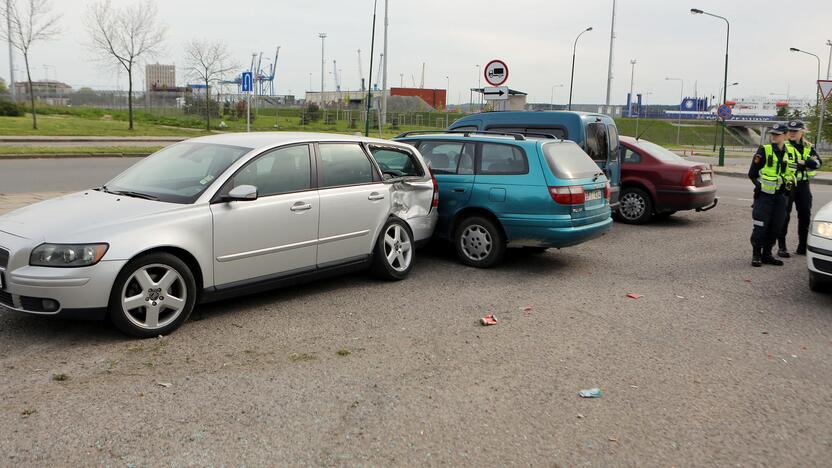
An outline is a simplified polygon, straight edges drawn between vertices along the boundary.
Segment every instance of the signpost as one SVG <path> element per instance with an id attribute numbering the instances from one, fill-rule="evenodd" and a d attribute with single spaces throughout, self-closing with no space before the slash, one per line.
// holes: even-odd
<path id="1" fill-rule="evenodd" d="M 827 101 L 832 93 L 832 80 L 818 80 L 818 85 L 822 99 L 819 121 L 816 137 L 815 145 L 817 146 L 822 140 L 822 132 Z"/>
<path id="2" fill-rule="evenodd" d="M 726 104 L 722 104 L 718 109 L 717 113 L 720 118 L 724 120 L 732 116 L 732 108 Z"/>
<path id="3" fill-rule="evenodd" d="M 250 70 L 242 73 L 241 78 L 241 88 L 242 92 L 247 93 L 247 102 L 246 106 L 247 118 L 247 132 L 250 132 L 251 123 L 250 116 L 250 110 L 251 94 L 253 91 L 253 74 Z"/>
<path id="4" fill-rule="evenodd" d="M 499 87 L 506 83 L 509 71 L 506 63 L 501 60 L 493 60 L 487 64 L 484 70 L 485 80 L 494 87 Z"/>
<path id="5" fill-rule="evenodd" d="M 509 88 L 505 86 L 500 87 L 488 87 L 483 89 L 483 95 L 485 100 L 490 101 L 501 101 L 509 99 Z"/>

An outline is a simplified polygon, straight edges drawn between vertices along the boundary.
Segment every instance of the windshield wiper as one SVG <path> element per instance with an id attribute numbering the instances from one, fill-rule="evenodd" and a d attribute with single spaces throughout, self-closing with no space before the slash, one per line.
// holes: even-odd
<path id="1" fill-rule="evenodd" d="M 152 195 L 139 192 L 131 191 L 107 191 L 109 193 L 137 198 L 145 199 L 150 200 L 159 200 L 158 197 Z"/>

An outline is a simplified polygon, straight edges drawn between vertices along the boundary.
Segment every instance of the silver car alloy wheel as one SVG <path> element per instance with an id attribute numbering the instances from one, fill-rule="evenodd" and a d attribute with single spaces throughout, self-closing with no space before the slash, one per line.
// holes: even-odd
<path id="1" fill-rule="evenodd" d="M 185 309 L 187 302 L 187 287 L 183 278 L 177 271 L 168 265 L 160 264 L 151 264 L 140 268 L 131 275 L 124 285 L 121 296 L 122 300 L 122 310 L 129 321 L 140 328 L 152 330 L 163 328 L 177 319 Z"/>
<path id="2" fill-rule="evenodd" d="M 480 261 L 486 258 L 491 253 L 493 245 L 492 239 L 490 233 L 482 226 L 474 224 L 467 227 L 463 232 L 460 239 L 461 248 L 464 254 L 470 259 L 476 261 Z"/>
<path id="3" fill-rule="evenodd" d="M 619 211 L 622 217 L 628 220 L 633 221 L 642 217 L 646 209 L 646 202 L 643 197 L 633 192 L 628 192 L 621 198 Z"/>
<path id="4" fill-rule="evenodd" d="M 398 272 L 402 272 L 407 270 L 412 260 L 413 253 L 412 244 L 410 240 L 409 235 L 403 227 L 397 224 L 392 224 L 387 229 L 384 236 L 384 253 L 389 266 Z"/>

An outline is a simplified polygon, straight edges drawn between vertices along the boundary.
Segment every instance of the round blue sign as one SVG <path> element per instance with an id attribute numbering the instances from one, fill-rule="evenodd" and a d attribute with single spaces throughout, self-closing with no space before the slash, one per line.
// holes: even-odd
<path id="1" fill-rule="evenodd" d="M 718 108 L 718 112 L 717 113 L 719 117 L 725 119 L 731 116 L 732 114 L 732 109 L 729 105 L 723 104 Z"/>

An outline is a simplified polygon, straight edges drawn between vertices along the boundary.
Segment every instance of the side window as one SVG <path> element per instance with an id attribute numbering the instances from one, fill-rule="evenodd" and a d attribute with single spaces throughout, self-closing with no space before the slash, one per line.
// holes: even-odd
<path id="1" fill-rule="evenodd" d="M 476 131 L 479 129 L 475 126 L 463 126 L 461 127 L 453 128 L 452 131 Z"/>
<path id="2" fill-rule="evenodd" d="M 602 123 L 591 123 L 587 125 L 586 132 L 586 145 L 588 155 L 597 163 L 606 163 L 608 158 L 608 140 L 606 126 Z"/>
<path id="3" fill-rule="evenodd" d="M 400 177 L 415 176 L 419 177 L 424 175 L 421 166 L 415 159 L 413 155 L 404 150 L 385 147 L 379 147 L 371 146 L 370 151 L 380 168 L 382 173 L 389 174 L 395 177 Z"/>
<path id="4" fill-rule="evenodd" d="M 255 185 L 258 189 L 258 196 L 263 197 L 277 194 L 307 190 L 311 189 L 311 171 L 309 147 L 305 145 L 299 145 L 285 148 L 281 148 L 265 153 L 242 168 L 231 180 L 229 190 L 234 187 L 242 185 Z"/>
<path id="5" fill-rule="evenodd" d="M 424 158 L 435 174 L 473 174 L 474 162 L 474 145 L 470 143 L 442 141 L 424 141 L 420 144 L 419 149 Z"/>
<path id="6" fill-rule="evenodd" d="M 628 148 L 624 148 L 623 153 L 624 151 L 624 156 L 623 163 L 630 164 L 637 164 L 641 162 L 641 157 L 639 153 L 635 152 Z"/>
<path id="7" fill-rule="evenodd" d="M 321 188 L 373 183 L 374 179 L 373 167 L 366 154 L 359 144 L 351 143 L 322 143 L 319 145 L 321 164 Z"/>
<path id="8" fill-rule="evenodd" d="M 615 161 L 620 155 L 620 149 L 619 136 L 618 132 L 617 127 L 613 125 L 608 125 L 609 137 L 609 143 L 610 153 L 613 157 Z"/>
<path id="9" fill-rule="evenodd" d="M 524 153 L 520 148 L 512 145 L 501 144 L 483 143 L 481 157 L 479 174 L 488 175 L 509 175 L 524 174 L 528 173 L 528 162 Z"/>

